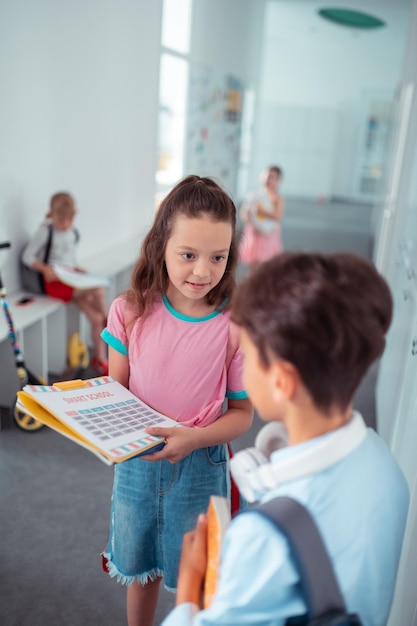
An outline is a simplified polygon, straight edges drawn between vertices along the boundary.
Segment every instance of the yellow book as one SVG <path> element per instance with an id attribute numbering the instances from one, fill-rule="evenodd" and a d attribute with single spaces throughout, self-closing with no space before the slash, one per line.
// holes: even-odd
<path id="1" fill-rule="evenodd" d="M 230 505 L 226 497 L 213 495 L 210 499 L 207 514 L 207 565 L 203 593 L 203 607 L 208 608 L 217 589 L 218 571 L 220 563 L 220 553 L 222 540 L 231 518 Z"/>
<path id="2" fill-rule="evenodd" d="M 17 407 L 34 418 L 93 453 L 104 462 L 109 465 L 122 462 L 133 457 L 154 452 L 162 448 L 166 444 L 163 438 L 148 434 L 145 429 L 150 426 L 167 427 L 179 426 L 176 421 L 154 410 L 132 394 L 129 390 L 109 376 L 82 380 L 66 381 L 52 385 L 25 385 L 22 391 L 17 392 Z"/>

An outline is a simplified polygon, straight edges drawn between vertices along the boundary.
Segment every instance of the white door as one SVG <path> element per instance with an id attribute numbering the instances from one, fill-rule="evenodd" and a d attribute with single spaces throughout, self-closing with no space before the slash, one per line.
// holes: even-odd
<path id="1" fill-rule="evenodd" d="M 389 190 L 390 213 L 377 242 L 377 253 L 383 272 L 390 284 L 394 300 L 394 317 L 387 341 L 387 346 L 381 361 L 376 390 L 377 418 L 377 428 L 390 447 L 405 475 L 410 489 L 410 508 L 398 576 L 395 595 L 388 626 L 417 626 L 417 131 L 417 103 L 415 97 L 410 103 L 402 153 L 396 155 L 401 162 L 401 169 L 394 163 L 398 176 L 396 189 Z M 398 132 L 404 132 L 404 124 L 399 126 Z"/>

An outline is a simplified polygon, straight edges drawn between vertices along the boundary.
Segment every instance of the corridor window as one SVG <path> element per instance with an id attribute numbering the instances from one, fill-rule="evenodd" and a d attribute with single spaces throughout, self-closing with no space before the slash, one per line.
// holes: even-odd
<path id="1" fill-rule="evenodd" d="M 159 192 L 164 192 L 165 188 L 175 184 L 183 175 L 184 147 L 185 121 L 186 106 L 188 87 L 188 77 L 189 69 L 187 60 L 168 54 L 162 54 L 161 59 L 159 98 L 159 126 L 158 149 L 158 162 L 156 178 Z"/>
<path id="2" fill-rule="evenodd" d="M 190 46 L 191 15 L 192 7 L 192 0 L 164 0 L 163 5 L 162 34 L 162 46 L 168 48 L 181 54 L 188 54 Z"/>
<path id="3" fill-rule="evenodd" d="M 156 175 L 157 191 L 157 204 L 161 198 L 184 174 L 185 119 L 188 95 L 190 38 L 191 26 L 192 0 L 163 0 L 162 34 L 161 41 L 162 49 L 160 65 L 158 140 L 158 159 Z"/>

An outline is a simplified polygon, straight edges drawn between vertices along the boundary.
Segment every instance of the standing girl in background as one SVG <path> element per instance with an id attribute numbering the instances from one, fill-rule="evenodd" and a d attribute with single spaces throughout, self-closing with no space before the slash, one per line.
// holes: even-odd
<path id="1" fill-rule="evenodd" d="M 249 194 L 242 207 L 241 215 L 245 224 L 240 245 L 240 260 L 252 268 L 256 267 L 259 263 L 269 259 L 282 251 L 281 227 L 280 225 L 284 210 L 284 200 L 278 193 L 278 188 L 282 178 L 282 170 L 276 166 L 271 166 L 261 173 L 261 188 Z"/>
<path id="2" fill-rule="evenodd" d="M 230 495 L 227 442 L 237 438 L 251 427 L 253 411 L 242 384 L 242 357 L 235 328 L 230 323 L 229 303 L 235 284 L 235 270 L 238 259 L 235 229 L 236 209 L 228 195 L 212 179 L 188 176 L 172 189 L 162 202 L 143 244 L 140 256 L 132 272 L 131 289 L 112 303 L 107 326 L 102 335 L 109 347 L 109 374 L 149 405 L 179 422 L 179 428 L 148 428 L 149 433 L 164 437 L 167 443 L 162 450 L 146 457 L 135 458 L 116 466 L 113 490 L 110 535 L 104 555 L 109 573 L 127 586 L 127 614 L 129 626 L 152 626 L 162 576 L 167 590 L 175 590 L 183 534 L 194 527 L 199 511 L 207 509 L 210 494 Z M 222 408 L 227 397 L 227 409 Z"/>

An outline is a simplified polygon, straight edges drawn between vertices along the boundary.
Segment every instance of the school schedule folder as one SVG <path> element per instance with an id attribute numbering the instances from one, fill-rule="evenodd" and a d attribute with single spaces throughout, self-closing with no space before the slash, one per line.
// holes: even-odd
<path id="1" fill-rule="evenodd" d="M 154 410 L 132 394 L 129 390 L 109 376 L 85 380 L 65 381 L 51 386 L 43 385 L 25 385 L 22 391 L 17 392 L 17 404 L 18 408 L 98 456 L 101 460 L 109 465 L 122 462 L 135 456 L 152 453 L 162 448 L 166 444 L 163 438 L 148 434 L 145 430 L 148 426 L 168 427 L 179 426 L 176 421 Z"/>

